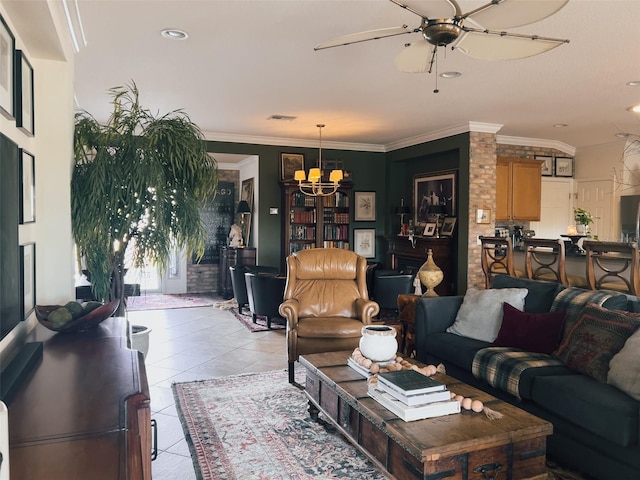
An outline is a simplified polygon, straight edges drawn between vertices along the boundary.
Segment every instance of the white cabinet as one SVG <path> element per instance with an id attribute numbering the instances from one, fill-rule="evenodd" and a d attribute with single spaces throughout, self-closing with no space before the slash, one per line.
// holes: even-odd
<path id="1" fill-rule="evenodd" d="M 574 180 L 571 178 L 543 177 L 541 184 L 541 206 L 540 221 L 530 222 L 530 228 L 535 231 L 535 236 L 539 238 L 558 238 L 567 232 L 568 226 L 575 223 L 573 219 L 573 186 Z"/>

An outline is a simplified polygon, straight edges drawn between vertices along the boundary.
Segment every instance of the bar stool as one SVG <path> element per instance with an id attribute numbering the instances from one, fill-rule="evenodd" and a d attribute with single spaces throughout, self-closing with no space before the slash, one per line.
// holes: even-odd
<path id="1" fill-rule="evenodd" d="M 491 279 L 498 274 L 507 274 L 513 277 L 526 278 L 525 272 L 515 269 L 513 261 L 513 249 L 510 237 L 496 237 L 480 236 L 481 246 L 481 262 L 482 268 L 485 278 L 485 287 L 490 289 Z"/>
<path id="2" fill-rule="evenodd" d="M 640 294 L 640 279 L 638 246 L 636 242 L 623 243 L 619 242 L 604 242 L 585 240 L 582 247 L 586 252 L 586 274 L 589 288 L 593 290 L 598 289 L 612 290 L 635 295 Z"/>
<path id="3" fill-rule="evenodd" d="M 536 280 L 540 280 L 556 282 L 566 286 L 572 286 L 588 288 L 588 284 L 586 278 L 573 274 L 567 274 L 566 269 L 566 257 L 565 244 L 562 239 L 525 238 L 523 241 L 525 250 L 525 270 L 527 278 Z"/>

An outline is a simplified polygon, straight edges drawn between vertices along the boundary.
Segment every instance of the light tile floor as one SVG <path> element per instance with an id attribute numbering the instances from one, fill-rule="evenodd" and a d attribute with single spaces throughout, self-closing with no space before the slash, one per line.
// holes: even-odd
<path id="1" fill-rule="evenodd" d="M 153 480 L 196 480 L 190 454 L 176 410 L 171 383 L 221 377 L 235 374 L 285 369 L 287 365 L 285 329 L 262 332 L 251 332 L 238 321 L 230 312 L 209 307 L 190 308 L 128 312 L 128 320 L 135 325 L 145 325 L 151 328 L 149 351 L 145 362 L 150 389 L 152 416 L 158 423 L 158 457 L 152 464 Z"/>

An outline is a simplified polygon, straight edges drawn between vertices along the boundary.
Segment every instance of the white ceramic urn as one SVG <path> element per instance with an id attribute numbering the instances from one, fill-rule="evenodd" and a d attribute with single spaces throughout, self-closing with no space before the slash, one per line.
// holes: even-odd
<path id="1" fill-rule="evenodd" d="M 359 345 L 362 355 L 374 362 L 386 362 L 394 359 L 398 349 L 398 343 L 396 339 L 396 329 L 390 326 L 382 325 L 370 325 L 362 327 L 362 336 Z"/>

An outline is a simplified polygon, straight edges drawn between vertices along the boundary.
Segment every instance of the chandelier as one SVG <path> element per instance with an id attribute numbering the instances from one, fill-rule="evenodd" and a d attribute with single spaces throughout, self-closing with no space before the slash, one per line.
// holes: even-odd
<path id="1" fill-rule="evenodd" d="M 303 169 L 295 172 L 294 178 L 298 183 L 300 191 L 307 196 L 328 196 L 334 194 L 340 185 L 340 181 L 343 180 L 343 170 L 335 169 L 330 172 L 328 183 L 323 181 L 322 160 L 322 136 L 321 131 L 325 124 L 317 124 L 319 131 L 319 148 L 318 167 L 309 169 L 308 176 Z"/>

